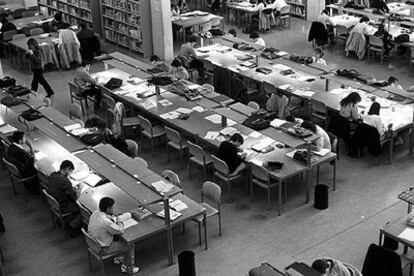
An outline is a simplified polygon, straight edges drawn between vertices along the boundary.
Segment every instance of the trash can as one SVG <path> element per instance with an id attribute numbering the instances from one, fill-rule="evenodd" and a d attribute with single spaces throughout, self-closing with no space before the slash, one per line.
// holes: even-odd
<path id="1" fill-rule="evenodd" d="M 190 251 L 182 251 L 178 256 L 178 258 L 179 276 L 194 276 L 196 275 L 195 264 L 195 256 L 194 252 Z"/>
<path id="2" fill-rule="evenodd" d="M 329 186 L 321 184 L 319 184 L 315 186 L 314 202 L 314 206 L 316 209 L 323 210 L 328 208 L 329 188 Z"/>

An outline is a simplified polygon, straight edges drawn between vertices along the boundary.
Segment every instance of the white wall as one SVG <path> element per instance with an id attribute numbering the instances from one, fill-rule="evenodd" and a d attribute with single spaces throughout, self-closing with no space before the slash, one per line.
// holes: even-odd
<path id="1" fill-rule="evenodd" d="M 151 19 L 152 23 L 153 45 L 153 50 L 154 54 L 159 56 L 162 60 L 171 60 L 173 57 L 173 41 L 172 30 L 171 17 L 170 0 L 151 0 Z"/>

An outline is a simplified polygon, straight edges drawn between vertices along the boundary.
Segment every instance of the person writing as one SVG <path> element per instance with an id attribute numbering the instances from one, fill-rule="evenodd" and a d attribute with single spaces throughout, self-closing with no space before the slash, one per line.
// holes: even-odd
<path id="1" fill-rule="evenodd" d="M 330 140 L 329 136 L 326 131 L 319 126 L 310 121 L 304 121 L 300 126 L 310 131 L 319 137 L 319 138 L 312 142 L 312 150 L 319 152 L 323 149 L 327 149 L 330 150 L 332 149 Z"/>
<path id="2" fill-rule="evenodd" d="M 160 70 L 162 70 L 162 72 L 168 72 L 172 69 L 171 68 L 167 63 L 161 61 L 161 59 L 156 55 L 154 55 L 150 57 L 150 61 L 154 67 Z"/>
<path id="3" fill-rule="evenodd" d="M 47 97 L 51 97 L 54 93 L 53 89 L 51 88 L 49 84 L 46 80 L 43 75 L 43 70 L 41 50 L 37 41 L 35 38 L 30 38 L 27 42 L 28 50 L 25 57 L 29 60 L 31 69 L 33 74 L 33 78 L 31 84 L 31 90 L 37 92 L 39 83 L 42 85 L 47 94 L 46 98 Z"/>
<path id="4" fill-rule="evenodd" d="M 363 122 L 366 124 L 376 128 L 377 129 L 380 136 L 380 139 L 383 140 L 385 136 L 386 129 L 384 125 L 380 116 L 380 111 L 381 107 L 379 103 L 377 102 L 373 102 L 367 114 L 364 114 L 362 117 Z M 388 124 L 388 128 L 392 128 L 392 124 Z"/>
<path id="5" fill-rule="evenodd" d="M 175 78 L 179 80 L 185 80 L 189 79 L 189 74 L 185 68 L 182 65 L 181 61 L 177 59 L 174 59 L 171 64 L 170 74 L 171 74 L 173 78 Z"/>
<path id="6" fill-rule="evenodd" d="M 315 56 L 313 57 L 314 63 L 315 63 L 319 64 L 324 65 L 326 66 L 327 64 L 325 60 L 323 59 L 324 53 L 322 49 L 320 48 L 316 48 L 315 51 Z"/>
<path id="7" fill-rule="evenodd" d="M 101 252 L 103 253 L 107 252 L 110 253 L 116 251 L 124 251 L 125 253 L 121 267 L 121 273 L 127 273 L 130 271 L 133 273 L 137 273 L 140 268 L 133 266 L 132 267 L 127 244 L 114 238 L 115 235 L 122 235 L 124 232 L 124 226 L 122 222 L 118 220 L 116 216 L 114 216 L 114 205 L 115 201 L 109 197 L 103 197 L 99 202 L 99 210 L 95 210 L 90 217 L 88 225 L 88 234 L 96 240 L 102 247 Z"/>
<path id="8" fill-rule="evenodd" d="M 364 16 L 359 20 L 359 23 L 358 23 L 353 27 L 352 32 L 358 32 L 364 35 L 368 36 L 370 35 L 370 31 L 368 26 L 368 22 L 370 21 L 368 17 Z"/>
<path id="9" fill-rule="evenodd" d="M 357 269 L 350 265 L 334 259 L 330 258 L 323 258 L 315 260 L 312 264 L 311 267 L 318 272 L 321 273 L 321 276 L 362 276 L 361 272 Z"/>
<path id="10" fill-rule="evenodd" d="M 357 104 L 362 100 L 360 96 L 357 92 L 352 92 L 347 96 L 340 101 L 340 110 L 339 114 L 343 117 L 344 117 L 350 120 L 358 120 L 359 118 L 359 114 Z"/>
<path id="11" fill-rule="evenodd" d="M 80 67 L 76 70 L 73 78 L 75 83 L 78 87 L 80 91 L 80 95 L 78 95 L 82 97 L 89 96 L 93 96 L 95 99 L 95 104 L 94 108 L 95 110 L 99 110 L 101 101 L 102 94 L 101 90 L 97 86 L 96 80 L 92 78 L 89 72 L 90 70 L 90 64 L 84 64 L 86 65 Z"/>
<path id="12" fill-rule="evenodd" d="M 73 213 L 68 220 L 69 229 L 70 229 L 69 233 L 74 236 L 80 233 L 80 229 L 82 221 L 80 210 L 76 202 L 78 196 L 80 191 L 80 185 L 75 190 L 72 186 L 72 184 L 69 179 L 68 179 L 73 172 L 75 168 L 72 162 L 68 160 L 65 160 L 61 163 L 59 171 L 52 173 L 49 178 L 49 191 L 52 196 L 56 199 L 60 206 L 63 213 Z"/>
<path id="13" fill-rule="evenodd" d="M 238 174 L 242 171 L 246 169 L 246 165 L 243 161 L 246 156 L 246 153 L 243 153 L 240 157 L 238 154 L 240 146 L 243 144 L 244 140 L 242 136 L 238 133 L 234 133 L 231 137 L 229 141 L 223 141 L 220 145 L 218 150 L 217 157 L 225 162 L 228 166 L 230 175 L 234 176 Z"/>
<path id="14" fill-rule="evenodd" d="M 392 76 L 390 76 L 388 80 L 388 86 L 390 87 L 394 87 L 399 89 L 404 90 L 404 89 L 399 83 L 398 79 L 396 77 Z"/>
<path id="15" fill-rule="evenodd" d="M 13 164 L 19 171 L 23 178 L 28 178 L 37 175 L 37 171 L 34 166 L 35 160 L 34 156 L 34 152 L 32 144 L 26 139 L 26 135 L 21 131 L 17 131 L 13 133 L 11 139 L 12 143 L 9 147 L 6 154 L 6 160 Z M 31 181 L 24 181 L 25 189 L 34 194 L 40 194 L 38 179 L 35 178 Z"/>
<path id="16" fill-rule="evenodd" d="M 252 32 L 249 36 L 249 37 L 252 41 L 256 49 L 256 50 L 260 51 L 264 50 L 266 46 L 265 43 L 264 39 L 260 37 L 259 33 L 257 32 Z"/>

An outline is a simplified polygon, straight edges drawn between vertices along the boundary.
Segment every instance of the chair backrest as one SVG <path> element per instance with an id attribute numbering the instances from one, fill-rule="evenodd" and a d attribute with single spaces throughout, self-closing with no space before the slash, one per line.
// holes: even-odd
<path id="1" fill-rule="evenodd" d="M 38 176 L 41 187 L 47 191 L 49 191 L 49 176 L 48 176 L 44 174 L 40 171 L 38 171 Z"/>
<path id="2" fill-rule="evenodd" d="M 74 117 L 75 118 L 83 120 L 82 119 L 82 108 L 79 104 L 75 103 L 73 103 L 70 105 L 69 112 L 69 116 L 70 118 Z"/>
<path id="3" fill-rule="evenodd" d="M 258 165 L 254 163 L 250 163 L 251 167 L 251 169 L 252 177 L 256 178 L 262 181 L 268 181 L 268 173 L 266 169 L 261 166 L 258 166 Z"/>
<path id="4" fill-rule="evenodd" d="M 133 158 L 136 157 L 137 157 L 138 153 L 138 144 L 134 141 L 130 139 L 126 139 L 125 141 L 128 147 L 128 152 L 130 152 L 130 153 Z"/>
<path id="5" fill-rule="evenodd" d="M 86 232 L 84 228 L 81 228 L 83 235 L 84 233 L 85 240 L 89 248 L 90 249 L 97 254 L 98 254 L 102 247 L 100 245 L 95 239 Z"/>
<path id="6" fill-rule="evenodd" d="M 332 133 L 328 132 L 328 135 L 330 139 L 332 152 L 338 154 L 339 145 L 338 141 L 338 137 Z"/>
<path id="7" fill-rule="evenodd" d="M 214 86 L 210 84 L 205 83 L 205 84 L 202 85 L 203 89 L 207 90 L 209 92 L 214 92 Z"/>
<path id="8" fill-rule="evenodd" d="M 24 18 L 25 17 L 31 17 L 36 15 L 34 14 L 38 11 L 26 11 L 22 13 L 22 17 Z"/>
<path id="9" fill-rule="evenodd" d="M 59 204 L 55 198 L 51 195 L 44 189 L 42 189 L 43 194 L 46 196 L 48 203 L 51 209 L 60 214 L 61 212 L 61 208 Z"/>
<path id="10" fill-rule="evenodd" d="M 313 99 L 311 100 L 312 104 L 312 113 L 325 114 L 327 113 L 327 108 L 325 104 L 319 101 Z"/>
<path id="11" fill-rule="evenodd" d="M 211 27 L 212 29 L 212 23 L 210 22 L 208 22 L 202 25 L 201 26 L 201 31 L 204 32 L 210 31 Z"/>
<path id="12" fill-rule="evenodd" d="M 281 16 L 290 16 L 290 9 L 291 9 L 290 5 L 285 5 L 287 6 L 283 6 L 280 11 Z"/>
<path id="13" fill-rule="evenodd" d="M 105 94 L 103 94 L 102 97 L 101 104 L 102 102 L 102 107 L 105 109 L 114 109 L 116 104 L 115 100 L 111 97 Z"/>
<path id="14" fill-rule="evenodd" d="M 78 97 L 80 96 L 80 92 L 79 88 L 74 82 L 70 81 L 68 81 L 68 83 L 70 94 Z"/>
<path id="15" fill-rule="evenodd" d="M 402 271 L 401 260 L 400 256 L 395 252 L 386 248 L 379 246 L 375 244 L 371 244 L 368 249 L 367 253 L 365 257 L 362 269 L 362 275 L 367 276 L 388 275 L 399 276 L 403 275 Z"/>
<path id="16" fill-rule="evenodd" d="M 12 36 L 12 40 L 17 40 L 26 38 L 27 37 L 23 34 L 16 34 Z"/>
<path id="17" fill-rule="evenodd" d="M 203 149 L 199 146 L 195 144 L 191 143 L 193 142 L 187 141 L 189 148 L 189 153 L 193 156 L 197 157 L 203 160 L 204 164 L 205 162 L 205 153 Z"/>
<path id="18" fill-rule="evenodd" d="M 181 136 L 179 132 L 167 126 L 165 126 L 165 130 L 168 141 L 169 140 L 173 142 L 178 143 L 181 147 L 181 140 L 182 142 Z"/>
<path id="19" fill-rule="evenodd" d="M 177 174 L 174 172 L 170 170 L 163 170 L 161 174 L 163 178 L 164 178 L 173 184 L 179 187 L 181 187 L 181 182 Z"/>
<path id="20" fill-rule="evenodd" d="M 147 168 L 148 168 L 148 164 L 146 160 L 142 158 L 137 156 L 137 157 L 134 158 L 134 160 L 141 164 L 142 164 Z"/>
<path id="21" fill-rule="evenodd" d="M 140 124 L 141 128 L 152 133 L 152 126 L 149 120 L 139 115 L 138 115 L 140 122 Z"/>
<path id="22" fill-rule="evenodd" d="M 228 174 L 229 176 L 229 170 L 228 166 L 224 161 L 213 155 L 212 154 L 213 164 L 215 169 L 221 173 L 227 176 Z"/>
<path id="23" fill-rule="evenodd" d="M 221 203 L 221 195 L 222 191 L 220 186 L 210 181 L 207 181 L 203 183 L 201 194 L 202 198 L 202 202 L 204 202 L 205 198 L 206 198 L 215 202 L 219 207 Z"/>
<path id="24" fill-rule="evenodd" d="M 112 109 L 106 109 L 105 113 L 106 117 L 107 124 L 108 128 L 112 130 L 113 125 L 115 121 L 116 116 L 114 110 Z"/>
<path id="25" fill-rule="evenodd" d="M 9 173 L 12 178 L 18 181 L 21 181 L 21 176 L 19 171 L 15 165 L 10 162 L 4 157 L 3 156 L 3 161 L 6 166 Z"/>
<path id="26" fill-rule="evenodd" d="M 17 33 L 17 30 L 10 30 L 12 31 L 7 31 L 3 33 L 3 41 L 7 42 L 8 41 L 12 40 L 14 35 L 18 34 Z"/>
<path id="27" fill-rule="evenodd" d="M 384 44 L 382 38 L 372 35 L 369 38 L 369 46 L 372 47 L 370 46 L 377 48 L 383 48 L 384 46 Z"/>
<path id="28" fill-rule="evenodd" d="M 90 215 L 91 217 L 91 212 L 77 200 L 76 202 L 80 210 L 80 212 L 84 221 L 89 221 Z"/>
<path id="29" fill-rule="evenodd" d="M 31 29 L 29 32 L 30 36 L 34 36 L 36 35 L 43 34 L 44 32 L 42 28 L 33 28 L 35 29 Z"/>
<path id="30" fill-rule="evenodd" d="M 343 34 L 347 35 L 349 34 L 348 30 L 345 26 L 341 25 L 337 25 L 336 27 L 336 31 L 337 35 L 341 35 Z"/>
<path id="31" fill-rule="evenodd" d="M 45 105 L 43 106 L 47 107 L 51 106 L 52 102 L 51 104 L 51 99 L 49 97 L 45 97 L 43 100 L 43 102 Z"/>
<path id="32" fill-rule="evenodd" d="M 259 110 L 260 108 L 259 104 L 257 102 L 253 101 L 249 101 L 247 105 L 252 108 L 256 110 Z"/>

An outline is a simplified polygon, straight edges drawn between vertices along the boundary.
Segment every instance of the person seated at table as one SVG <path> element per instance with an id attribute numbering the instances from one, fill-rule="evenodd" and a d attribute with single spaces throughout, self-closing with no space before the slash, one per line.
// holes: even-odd
<path id="1" fill-rule="evenodd" d="M 266 46 L 265 43 L 264 39 L 260 37 L 259 33 L 257 32 L 252 32 L 249 36 L 249 37 L 252 41 L 256 47 L 255 48 L 260 51 L 265 49 Z"/>
<path id="2" fill-rule="evenodd" d="M 115 137 L 112 132 L 108 127 L 106 121 L 98 117 L 94 117 L 89 119 L 85 123 L 85 128 L 90 129 L 90 132 L 86 134 L 81 137 L 81 141 L 86 144 L 91 146 L 95 146 L 101 143 L 107 144 L 111 145 L 120 151 L 127 155 L 131 155 L 128 149 L 128 145 L 126 143 L 124 139 Z"/>
<path id="3" fill-rule="evenodd" d="M 68 23 L 64 22 L 63 21 L 62 14 L 59 12 L 55 14 L 53 20 L 49 22 L 49 27 L 51 30 L 52 31 L 56 32 L 60 29 L 66 29 L 69 25 Z"/>
<path id="4" fill-rule="evenodd" d="M 350 265 L 334 259 L 330 258 L 323 258 L 315 260 L 312 264 L 311 267 L 318 272 L 321 273 L 321 276 L 362 276 L 361 272 L 357 269 Z"/>
<path id="5" fill-rule="evenodd" d="M 390 53 L 394 46 L 393 42 L 392 41 L 392 35 L 385 29 L 385 25 L 386 24 L 382 23 L 378 26 L 378 30 L 374 33 L 374 36 L 380 37 L 382 39 L 384 46 L 384 52 L 383 56 L 387 59 L 388 58 Z"/>
<path id="6" fill-rule="evenodd" d="M 80 67 L 76 70 L 73 78 L 75 83 L 78 87 L 80 91 L 80 95 L 78 95 L 83 97 L 88 96 L 93 96 L 95 99 L 95 104 L 94 109 L 99 111 L 100 107 L 101 100 L 102 94 L 101 89 L 97 87 L 97 84 L 95 79 L 91 77 L 90 73 L 89 72 L 90 68 L 90 64 L 84 64 L 86 65 Z"/>
<path id="7" fill-rule="evenodd" d="M 198 72 L 201 79 L 204 79 L 204 65 L 201 59 L 202 58 L 209 55 L 197 55 L 195 50 L 194 47 L 196 45 L 197 39 L 195 36 L 191 36 L 190 38 L 189 36 L 188 42 L 181 45 L 180 52 L 180 56 L 185 58 L 188 62 L 188 66 L 187 67 L 184 63 L 183 65 L 184 67 L 195 68 L 196 68 Z"/>
<path id="8" fill-rule="evenodd" d="M 314 63 L 315 63 L 319 64 L 324 65 L 326 66 L 327 64 L 325 60 L 323 59 L 324 53 L 322 49 L 323 48 L 316 48 L 315 51 L 315 56 L 313 57 Z"/>
<path id="9" fill-rule="evenodd" d="M 124 251 L 125 253 L 122 259 L 114 259 L 114 262 L 118 263 L 122 260 L 121 271 L 123 273 L 128 273 L 128 271 L 132 271 L 132 273 L 138 273 L 139 268 L 131 265 L 131 260 L 127 244 L 119 240 L 118 235 L 122 235 L 124 232 L 124 226 L 122 222 L 118 220 L 117 216 L 114 215 L 114 208 L 115 200 L 109 197 L 103 197 L 99 202 L 99 210 L 95 210 L 90 216 L 88 226 L 88 234 L 98 242 L 102 247 L 100 253 L 107 253 L 109 254 L 113 252 Z"/>
<path id="10" fill-rule="evenodd" d="M 230 29 L 228 32 L 228 34 L 234 37 L 237 37 L 237 33 L 236 33 L 235 29 Z"/>
<path id="11" fill-rule="evenodd" d="M 319 138 L 312 142 L 312 150 L 319 151 L 323 150 L 321 149 L 326 149 L 331 150 L 331 144 L 329 136 L 325 130 L 319 126 L 310 121 L 304 121 L 301 125 L 301 127 L 311 131 L 313 133 L 319 137 Z"/>
<path id="12" fill-rule="evenodd" d="M 242 171 L 246 169 L 246 163 L 243 162 L 247 154 L 245 152 L 240 155 L 238 154 L 240 146 L 242 145 L 244 141 L 243 137 L 238 133 L 234 133 L 228 141 L 223 141 L 220 145 L 217 153 L 217 157 L 225 162 L 228 166 L 230 175 L 233 176 L 238 174 Z"/>
<path id="13" fill-rule="evenodd" d="M 368 23 L 370 21 L 368 17 L 364 16 L 359 20 L 359 23 L 358 23 L 353 27 L 352 32 L 358 32 L 364 35 L 369 36 L 370 34 Z"/>
<path id="14" fill-rule="evenodd" d="M 384 0 L 371 0 L 371 8 L 376 9 L 381 13 L 388 13 L 390 11 L 389 8 Z"/>
<path id="15" fill-rule="evenodd" d="M 177 4 L 178 9 L 179 7 L 180 13 L 184 13 L 188 12 L 188 5 L 186 0 L 179 0 Z"/>
<path id="16" fill-rule="evenodd" d="M 74 213 L 70 216 L 65 221 L 69 227 L 69 232 L 73 237 L 80 233 L 81 223 L 82 225 L 82 219 L 79 208 L 76 202 L 80 190 L 80 186 L 74 189 L 69 179 L 68 179 L 73 172 L 75 168 L 73 163 L 69 160 L 65 160 L 61 163 L 59 171 L 55 172 L 50 175 L 48 184 L 50 193 L 56 200 L 59 204 L 63 213 Z"/>
<path id="17" fill-rule="evenodd" d="M 377 102 L 373 102 L 367 114 L 362 115 L 362 119 L 364 123 L 371 126 L 376 128 L 377 129 L 380 136 L 380 139 L 383 140 L 385 136 L 386 129 L 384 125 L 380 116 L 380 111 L 381 107 L 379 103 Z M 391 124 L 387 126 L 389 127 L 387 128 L 392 128 L 392 124 Z"/>
<path id="18" fill-rule="evenodd" d="M 19 171 L 23 179 L 24 178 L 28 178 L 37 175 L 37 171 L 34 165 L 35 164 L 34 151 L 31 142 L 26 139 L 26 135 L 20 131 L 15 131 L 11 137 L 11 141 L 12 143 L 9 147 L 6 154 L 6 160 L 13 164 Z M 40 194 L 39 184 L 37 177 L 32 180 L 24 182 L 24 185 L 27 190 L 33 194 Z"/>
<path id="19" fill-rule="evenodd" d="M 154 55 L 150 57 L 150 61 L 154 67 L 163 71 L 164 72 L 169 72 L 171 69 L 170 65 L 169 65 L 166 63 L 161 61 L 161 59 L 156 55 Z"/>
<path id="20" fill-rule="evenodd" d="M 359 118 L 359 114 L 357 104 L 361 102 L 362 99 L 361 99 L 360 95 L 356 92 L 351 92 L 351 93 L 340 101 L 340 110 L 339 114 L 343 117 L 344 117 L 350 120 L 358 120 Z"/>
<path id="21" fill-rule="evenodd" d="M 171 68 L 169 74 L 174 78 L 180 80 L 188 80 L 189 78 L 189 74 L 186 69 L 182 66 L 182 62 L 178 59 L 177 58 L 173 60 L 171 64 Z"/>
<path id="22" fill-rule="evenodd" d="M 80 30 L 76 35 L 80 43 L 80 49 L 82 57 L 85 61 L 85 59 L 89 60 L 93 59 L 95 54 L 100 56 L 101 52 L 100 43 L 96 35 L 93 30 L 89 29 L 87 25 L 84 23 L 80 23 L 79 26 Z"/>
<path id="23" fill-rule="evenodd" d="M 388 86 L 390 87 L 394 87 L 399 89 L 404 90 L 404 88 L 399 83 L 398 79 L 394 76 L 390 76 L 388 79 Z"/>
<path id="24" fill-rule="evenodd" d="M 2 25 L 0 30 L 3 35 L 4 32 L 16 30 L 17 32 L 17 28 L 13 23 L 9 22 L 7 18 L 5 17 L 3 17 L 1 21 Z"/>

